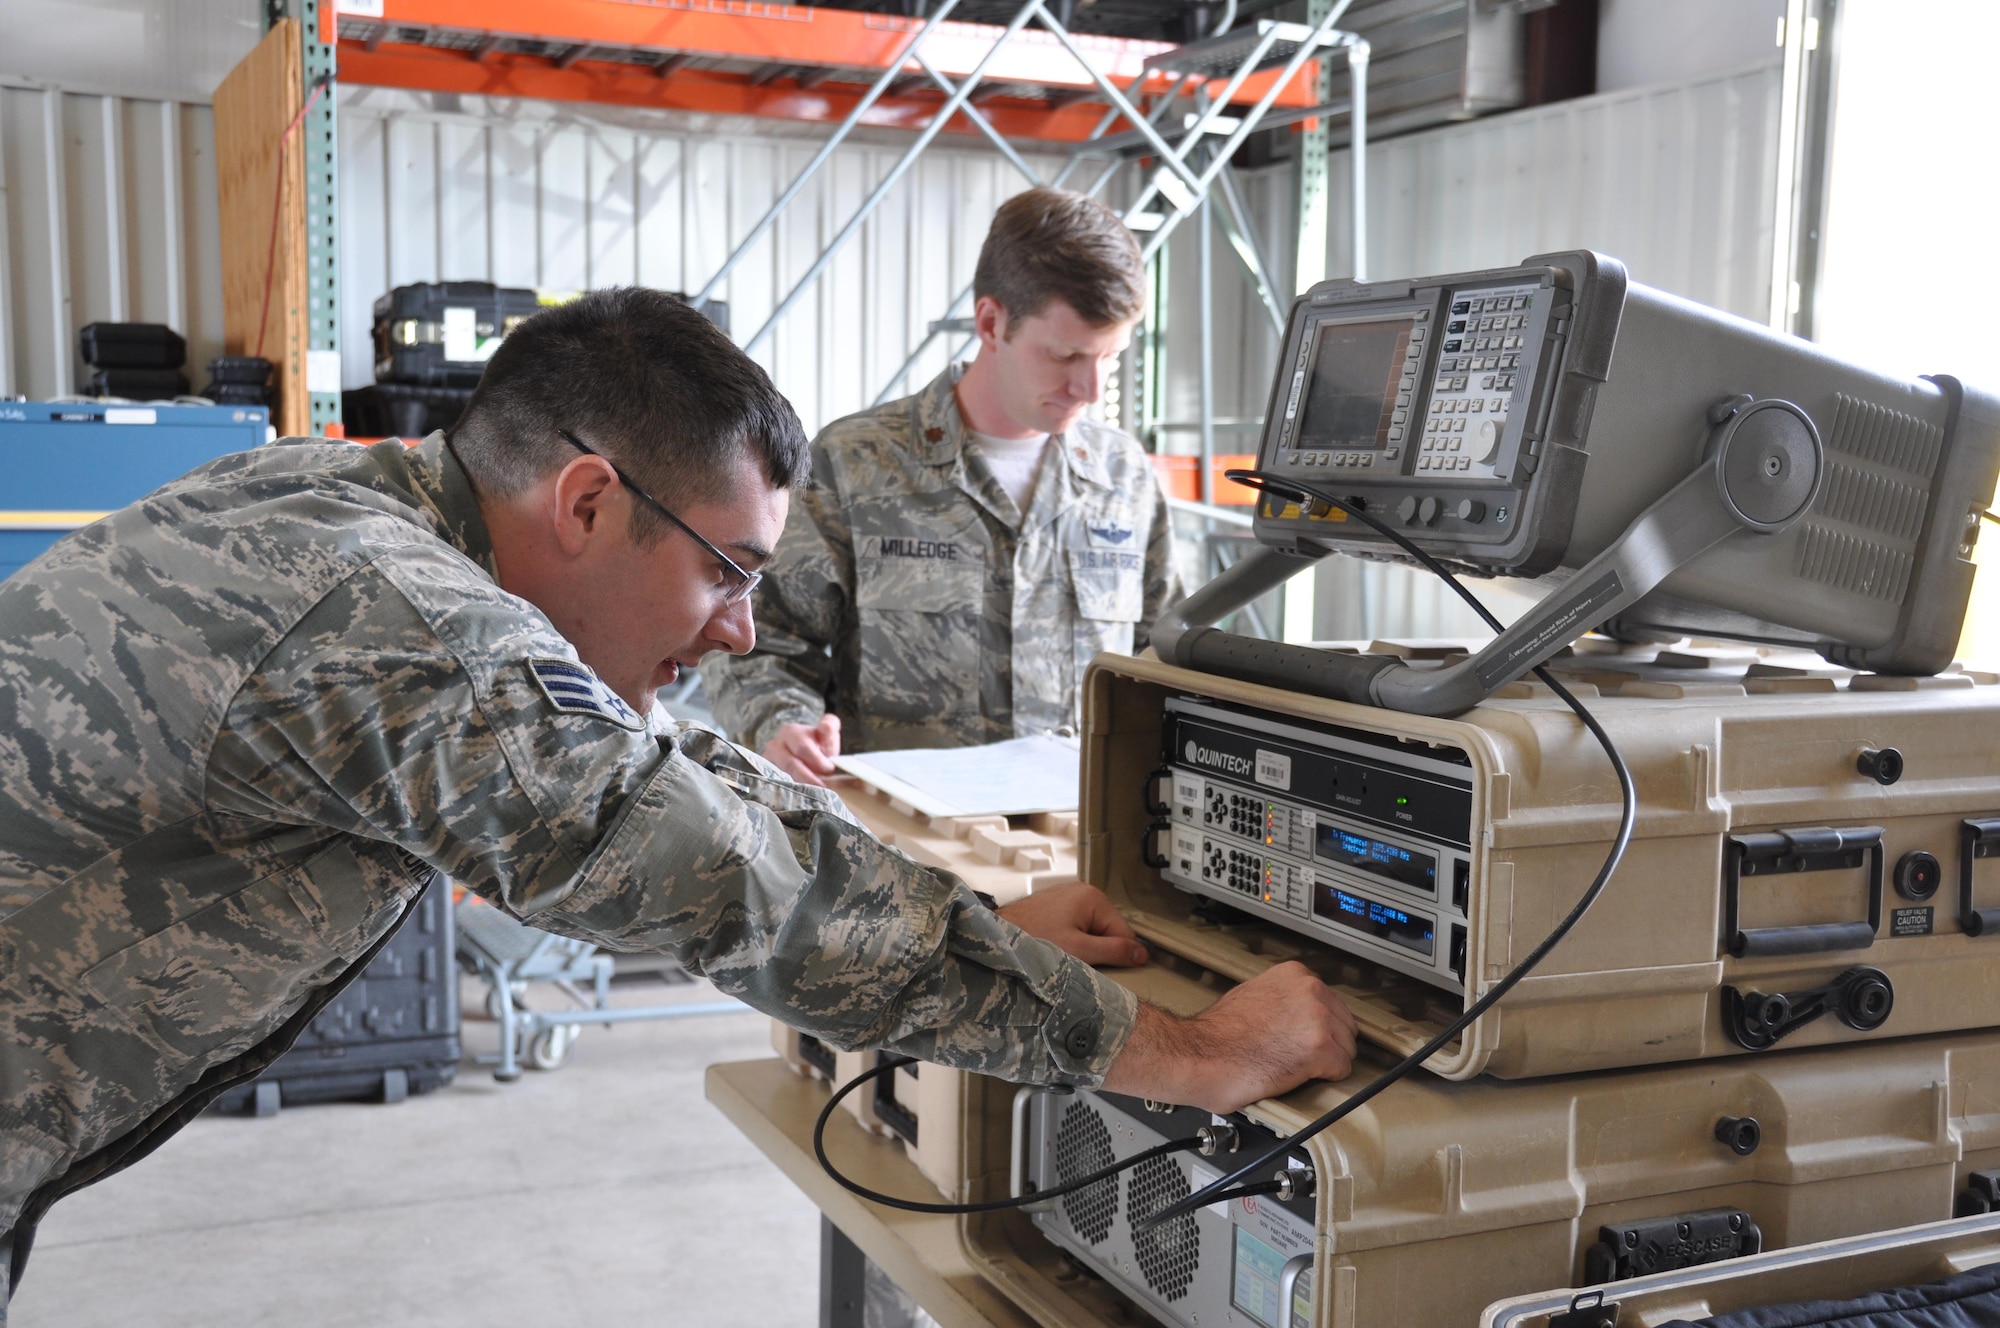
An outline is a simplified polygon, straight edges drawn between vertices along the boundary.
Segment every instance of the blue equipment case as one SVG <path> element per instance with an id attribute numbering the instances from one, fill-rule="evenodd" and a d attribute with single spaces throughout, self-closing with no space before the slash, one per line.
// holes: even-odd
<path id="1" fill-rule="evenodd" d="M 0 578 L 7 577 L 40 555 L 67 532 L 86 526 L 212 459 L 263 445 L 270 436 L 270 411 L 264 407 L 156 405 L 95 402 L 47 403 L 0 400 Z"/>

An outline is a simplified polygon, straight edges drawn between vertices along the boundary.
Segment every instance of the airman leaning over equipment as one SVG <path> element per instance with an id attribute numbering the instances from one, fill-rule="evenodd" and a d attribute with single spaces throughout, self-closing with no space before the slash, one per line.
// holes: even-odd
<path id="1" fill-rule="evenodd" d="M 917 394 L 834 422 L 813 443 L 812 479 L 791 514 L 755 601 L 764 639 L 747 655 L 712 661 L 703 672 L 716 717 L 736 737 L 800 780 L 819 783 L 841 751 L 969 745 L 1077 726 L 1084 669 L 1096 654 L 1144 649 L 1146 628 L 1179 593 L 1167 506 L 1149 459 L 1134 439 L 1086 417 L 1144 307 L 1143 270 L 1130 232 L 1108 208 L 1078 193 L 1033 188 L 1002 204 L 985 239 L 973 281 L 979 353 L 970 366 L 953 366 Z"/>
<path id="2" fill-rule="evenodd" d="M 657 291 L 603 291 L 533 317 L 503 343 L 459 426 L 412 449 L 296 440 L 217 460 L 71 537 L 0 586 L 0 1268 L 0 1315 L 49 1203 L 144 1156 L 223 1091 L 265 1069 L 388 939 L 409 904 L 438 872 L 535 925 L 621 951 L 662 951 L 754 1006 L 842 1047 L 877 1044 L 1024 1081 L 1095 1085 L 1224 1111 L 1315 1076 L 1345 1074 L 1355 1045 L 1352 1014 L 1299 964 L 1278 967 L 1190 1021 L 1150 1009 L 1045 937 L 1092 962 L 1140 962 L 1144 951 L 1101 895 L 1082 886 L 1029 898 L 998 916 L 956 878 L 921 867 L 852 824 L 830 794 L 792 784 L 754 756 L 660 714 L 653 693 L 712 650 L 747 651 L 754 641 L 748 598 L 808 459 L 798 419 L 762 372 L 696 311 Z"/>

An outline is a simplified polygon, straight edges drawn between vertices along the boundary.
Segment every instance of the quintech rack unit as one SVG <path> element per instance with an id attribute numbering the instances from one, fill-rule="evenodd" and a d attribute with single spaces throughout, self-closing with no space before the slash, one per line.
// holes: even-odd
<path id="1" fill-rule="evenodd" d="M 2000 859 L 1987 858 L 2000 808 L 2000 676 L 1960 671 L 1925 679 L 1853 673 L 1803 653 L 1744 647 L 1662 649 L 1602 644 L 1555 663 L 1616 742 L 1636 778 L 1640 809 L 1632 841 L 1613 883 L 1569 938 L 1493 1010 L 1425 1064 L 1437 1076 L 1523 1078 L 1989 1026 L 2000 997 L 2000 939 L 1984 918 L 2000 901 Z M 1106 890 L 1145 940 L 1238 981 L 1294 957 L 1317 969 L 1354 1008 L 1365 1036 L 1402 1054 L 1416 1049 L 1501 977 L 1570 907 L 1603 860 L 1619 822 L 1619 792 L 1599 746 L 1543 685 L 1520 682 L 1455 720 L 1430 718 L 1290 693 L 1140 659 L 1102 656 L 1087 673 L 1082 876 Z"/>

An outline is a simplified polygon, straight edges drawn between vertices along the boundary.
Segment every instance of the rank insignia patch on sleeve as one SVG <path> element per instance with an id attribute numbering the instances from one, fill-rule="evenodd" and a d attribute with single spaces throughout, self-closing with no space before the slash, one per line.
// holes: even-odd
<path id="1" fill-rule="evenodd" d="M 586 666 L 558 658 L 531 658 L 528 665 L 542 691 L 559 710 L 601 718 L 633 732 L 647 728 L 647 722 Z"/>

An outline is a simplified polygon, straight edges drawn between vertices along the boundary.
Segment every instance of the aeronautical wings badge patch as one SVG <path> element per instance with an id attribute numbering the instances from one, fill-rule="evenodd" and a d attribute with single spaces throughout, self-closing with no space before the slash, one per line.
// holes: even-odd
<path id="1" fill-rule="evenodd" d="M 1087 526 L 1088 540 L 1089 546 L 1095 548 L 1116 548 L 1122 546 L 1132 539 L 1134 532 L 1132 528 L 1113 525 Z"/>
<path id="2" fill-rule="evenodd" d="M 646 721 L 587 667 L 575 662 L 554 658 L 531 658 L 528 662 L 532 673 L 541 689 L 557 709 L 570 713 L 588 715 L 606 720 L 632 731 L 641 731 L 647 728 Z"/>

